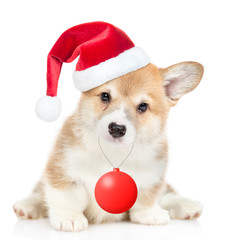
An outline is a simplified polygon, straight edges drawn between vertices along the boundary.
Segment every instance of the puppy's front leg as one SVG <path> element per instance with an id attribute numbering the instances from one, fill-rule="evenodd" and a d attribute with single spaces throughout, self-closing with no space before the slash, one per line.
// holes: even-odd
<path id="1" fill-rule="evenodd" d="M 152 188 L 154 189 L 145 190 L 141 190 L 139 191 L 137 200 L 135 204 L 130 210 L 130 219 L 132 222 L 149 225 L 157 225 L 166 224 L 170 221 L 170 217 L 168 213 L 168 211 L 162 209 L 157 203 L 157 187 Z"/>
<path id="2" fill-rule="evenodd" d="M 46 199 L 48 206 L 49 211 L 48 212 L 49 217 L 51 225 L 57 230 L 68 231 L 80 231 L 85 230 L 88 226 L 88 221 L 86 217 L 85 217 L 83 213 L 88 203 L 88 198 L 86 190 L 83 185 L 79 184 L 74 184 L 65 189 L 58 189 L 53 187 L 49 185 L 46 186 Z"/>

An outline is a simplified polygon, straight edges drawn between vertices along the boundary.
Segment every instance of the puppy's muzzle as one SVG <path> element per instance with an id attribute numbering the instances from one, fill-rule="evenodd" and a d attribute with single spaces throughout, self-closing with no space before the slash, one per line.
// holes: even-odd
<path id="1" fill-rule="evenodd" d="M 124 136 L 126 132 L 126 126 L 124 125 L 119 125 L 114 122 L 113 122 L 109 124 L 108 129 L 108 130 L 110 134 L 113 138 L 119 138 Z"/>

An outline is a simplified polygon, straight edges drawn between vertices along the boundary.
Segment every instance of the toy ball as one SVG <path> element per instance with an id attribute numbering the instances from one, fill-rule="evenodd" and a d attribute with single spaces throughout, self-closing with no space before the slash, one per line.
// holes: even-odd
<path id="1" fill-rule="evenodd" d="M 118 168 L 114 168 L 113 171 L 107 173 L 102 176 L 98 181 L 95 187 L 95 197 L 98 204 L 102 209 L 110 213 L 117 214 L 125 212 L 129 210 L 134 204 L 137 198 L 137 187 L 135 181 L 127 174 L 121 171 L 120 172 Z"/>

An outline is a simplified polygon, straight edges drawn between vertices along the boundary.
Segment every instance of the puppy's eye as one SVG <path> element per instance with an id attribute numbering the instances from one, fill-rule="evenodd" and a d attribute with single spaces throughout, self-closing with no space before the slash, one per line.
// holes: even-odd
<path id="1" fill-rule="evenodd" d="M 146 111 L 148 107 L 148 104 L 146 103 L 141 103 L 137 108 L 138 111 L 141 112 L 141 113 Z"/>
<path id="2" fill-rule="evenodd" d="M 106 92 L 102 92 L 100 96 L 100 98 L 102 102 L 106 102 L 106 103 L 110 102 L 111 96 L 110 98 L 110 94 Z"/>

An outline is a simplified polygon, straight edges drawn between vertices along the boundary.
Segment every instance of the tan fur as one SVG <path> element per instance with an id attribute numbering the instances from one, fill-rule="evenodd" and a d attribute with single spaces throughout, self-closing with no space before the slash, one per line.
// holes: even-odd
<path id="1" fill-rule="evenodd" d="M 152 205 L 156 200 L 160 194 L 165 189 L 169 191 L 171 189 L 172 191 L 172 189 L 165 181 L 165 175 L 166 171 L 164 171 L 164 173 L 161 177 L 161 181 L 156 185 L 152 186 L 151 188 L 142 190 L 140 194 L 138 195 L 140 196 L 139 201 L 143 206 L 148 207 Z M 163 142 L 162 143 L 162 148 L 160 152 L 160 155 L 157 156 L 158 161 L 162 161 L 168 157 L 168 145 L 166 141 L 165 141 Z"/>
<path id="2" fill-rule="evenodd" d="M 166 193 L 176 193 L 175 189 L 169 184 L 166 184 Z"/>
<path id="3" fill-rule="evenodd" d="M 118 106 L 119 106 L 120 102 L 125 102 L 129 106 L 128 111 L 130 111 L 131 120 L 133 120 L 136 124 L 136 129 L 150 121 L 155 115 L 160 117 L 163 123 L 162 128 L 165 124 L 166 120 L 169 109 L 169 105 L 165 96 L 165 91 L 163 85 L 163 80 L 160 74 L 160 70 L 152 64 L 148 64 L 147 66 L 136 71 L 132 72 L 120 77 L 115 79 L 96 88 L 86 92 L 82 94 L 81 102 L 87 102 L 89 98 L 91 103 L 93 99 L 93 110 L 96 115 L 101 115 L 97 117 L 100 118 L 110 110 L 111 111 Z M 141 102 L 134 104 L 135 97 L 143 94 L 149 96 L 149 110 L 144 114 L 136 114 L 136 108 Z M 108 106 L 100 101 L 99 97 L 102 92 L 106 92 L 109 85 L 113 86 L 117 89 L 118 95 Z M 106 110 L 106 113 L 103 111 Z"/>
<path id="4" fill-rule="evenodd" d="M 158 184 L 151 187 L 153 188 L 145 189 L 140 191 L 138 197 L 139 204 L 145 207 L 149 207 L 153 205 L 158 197 L 158 195 L 164 186 L 164 182 L 162 181 Z"/>
<path id="5" fill-rule="evenodd" d="M 108 111 L 112 111 L 120 102 L 125 101 L 129 107 L 129 111 L 131 111 L 132 120 L 136 123 L 136 129 L 150 122 L 155 115 L 160 117 L 163 128 L 166 123 L 167 117 L 170 106 L 166 98 L 163 80 L 163 75 L 176 65 L 174 65 L 165 69 L 160 69 L 152 64 L 148 64 L 147 66 L 138 70 L 117 78 L 98 87 L 83 93 L 80 100 L 79 106 L 74 114 L 67 119 L 58 137 L 52 153 L 50 156 L 46 169 L 46 176 L 49 182 L 53 187 L 63 189 L 67 187 L 71 187 L 73 183 L 65 174 L 62 164 L 64 157 L 64 147 L 67 145 L 80 145 L 80 134 L 75 135 L 75 129 L 77 128 L 80 133 L 80 125 L 83 124 L 80 119 L 81 108 L 93 104 L 93 113 L 100 118 L 105 114 L 104 110 Z M 149 106 L 150 105 L 149 111 L 143 114 L 134 112 L 137 106 L 134 102 L 136 96 L 146 93 L 150 98 Z M 118 95 L 115 99 L 112 99 L 112 103 L 108 106 L 100 101 L 99 95 L 106 90 L 110 84 L 114 86 L 117 89 Z M 163 156 L 168 152 L 167 142 L 163 142 L 164 150 L 160 152 Z M 198 84 L 202 76 L 202 71 L 198 76 L 198 77 L 193 87 L 195 88 Z M 149 194 L 147 193 L 144 195 L 152 195 L 155 191 L 154 187 L 153 190 L 149 188 Z M 201 65 L 197 63 L 192 64 L 198 64 L 198 68 L 201 72 L 202 68 Z M 159 190 L 159 187 L 155 188 Z M 152 197 L 152 202 L 154 201 Z"/>
<path id="6" fill-rule="evenodd" d="M 44 174 L 44 179 L 53 189 L 64 190 L 75 189 L 78 184 L 67 174 L 66 155 L 69 149 L 78 149 L 82 150 L 86 149 L 87 143 L 87 137 L 84 130 L 92 131 L 90 122 L 101 120 L 105 115 L 113 112 L 123 106 L 127 117 L 134 126 L 136 132 L 146 136 L 149 143 L 155 153 L 154 157 L 154 161 L 160 161 L 164 164 L 162 168 L 163 170 L 157 183 L 145 189 L 139 189 L 138 200 L 138 204 L 143 208 L 148 208 L 155 203 L 160 194 L 166 194 L 171 192 L 176 194 L 174 190 L 170 186 L 165 184 L 165 176 L 168 154 L 168 146 L 164 131 L 170 107 L 176 104 L 178 100 L 171 97 L 165 86 L 164 77 L 169 79 L 171 71 L 187 66 L 193 70 L 193 77 L 188 84 L 181 89 L 181 95 L 190 91 L 198 85 L 203 74 L 203 69 L 202 65 L 192 62 L 187 62 L 174 65 L 165 69 L 161 69 L 152 64 L 149 64 L 142 68 L 110 81 L 100 86 L 86 92 L 82 93 L 77 109 L 65 122 L 58 136 L 52 152 L 51 152 Z M 43 218 L 47 215 L 44 200 L 44 187 L 43 182 L 39 182 L 33 193 L 39 193 L 42 199 L 39 203 L 44 207 Z M 111 95 L 111 102 L 107 103 L 102 102 L 100 98 L 102 92 L 109 92 L 111 88 L 115 89 L 116 94 Z M 146 112 L 142 113 L 137 110 L 138 106 L 143 102 L 148 103 L 149 107 Z M 20 218 L 22 213 L 23 205 L 19 204 L 20 208 L 17 214 Z M 153 143 L 151 133 L 153 132 L 155 138 L 159 138 L 158 142 Z M 194 211 L 196 215 L 187 215 L 197 217 L 199 212 Z M 132 214 L 136 219 L 137 214 Z M 85 214 L 89 211 L 86 208 Z M 166 202 L 165 206 L 170 206 Z M 182 217 L 176 215 L 177 218 Z"/>
<path id="7" fill-rule="evenodd" d="M 45 201 L 44 184 L 44 182 L 43 181 L 39 181 L 36 185 L 33 191 L 34 194 L 36 194 L 40 195 L 40 201 L 38 206 L 36 207 L 40 209 L 40 214 L 37 218 L 47 217 L 47 209 Z M 31 219 L 32 219 L 32 216 L 28 215 L 28 218 Z"/>
<path id="8" fill-rule="evenodd" d="M 63 126 L 57 139 L 53 150 L 49 158 L 45 171 L 45 176 L 47 179 L 50 185 L 56 188 L 60 189 L 64 189 L 68 187 L 70 187 L 74 184 L 71 179 L 67 176 L 63 167 L 64 163 L 64 159 L 65 149 L 66 146 L 78 145 L 80 144 L 79 137 L 77 137 L 74 133 L 74 131 L 76 127 L 75 115 L 71 115 L 66 121 Z"/>
<path id="9" fill-rule="evenodd" d="M 100 93 L 106 90 L 107 85 L 112 84 L 117 89 L 118 95 L 116 99 L 112 99 L 112 103 L 109 107 L 112 111 L 119 102 L 125 101 L 129 107 L 130 114 L 136 125 L 137 129 L 148 122 L 152 121 L 155 115 L 160 117 L 163 123 L 162 126 L 164 126 L 166 121 L 169 108 L 165 96 L 163 85 L 163 80 L 161 77 L 159 69 L 155 66 L 150 64 L 145 67 L 134 72 L 132 72 L 87 92 L 82 94 L 79 105 L 84 107 L 88 102 L 93 104 L 93 114 L 103 114 L 103 110 L 107 108 L 100 100 L 99 97 Z M 73 115 L 67 119 L 58 137 L 52 153 L 50 157 L 45 171 L 49 184 L 56 188 L 63 189 L 70 187 L 75 184 L 66 175 L 63 166 L 64 152 L 64 148 L 69 145 L 76 145 L 80 144 L 80 136 L 75 135 L 76 122 L 80 124 L 80 116 L 81 111 L 79 107 Z M 149 101 L 150 108 L 148 112 L 144 114 L 138 113 L 136 111 L 136 105 L 134 101 L 137 95 L 141 95 L 146 93 L 150 98 L 150 103 Z M 163 184 L 163 178 L 162 183 L 159 185 L 148 190 L 144 190 L 141 202 L 145 205 L 148 205 L 150 199 L 151 205 L 155 200 L 156 194 Z M 164 159 L 167 155 L 167 142 L 164 142 L 162 151 L 160 151 L 161 156 L 158 156 L 158 159 Z"/>
<path id="10" fill-rule="evenodd" d="M 35 193 L 42 193 L 43 197 L 44 196 L 44 192 L 43 191 L 44 185 L 43 181 L 39 181 L 36 185 L 33 191 Z"/>

